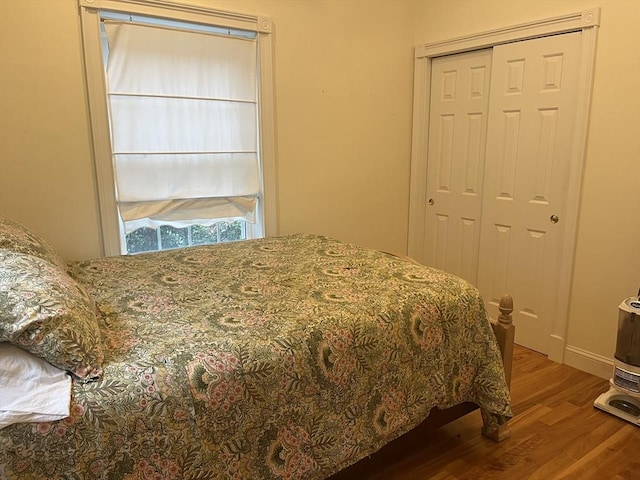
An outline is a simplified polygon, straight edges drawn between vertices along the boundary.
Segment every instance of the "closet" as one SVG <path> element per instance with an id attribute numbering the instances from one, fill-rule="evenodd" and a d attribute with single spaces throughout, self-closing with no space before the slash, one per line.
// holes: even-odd
<path id="1" fill-rule="evenodd" d="M 564 342 L 564 328 L 558 317 L 565 314 L 568 293 L 562 287 L 573 266 L 563 257 L 572 251 L 579 195 L 575 177 L 577 164 L 581 172 L 586 127 L 585 92 L 585 31 L 580 30 L 496 43 L 483 48 L 429 57 L 428 69 L 416 73 L 411 211 L 409 237 L 409 254 L 420 261 L 465 278 L 481 290 L 491 317 L 496 317 L 498 300 L 506 291 L 515 298 L 516 342 L 540 352 L 554 355 L 554 335 L 560 342 L 560 357 Z"/>

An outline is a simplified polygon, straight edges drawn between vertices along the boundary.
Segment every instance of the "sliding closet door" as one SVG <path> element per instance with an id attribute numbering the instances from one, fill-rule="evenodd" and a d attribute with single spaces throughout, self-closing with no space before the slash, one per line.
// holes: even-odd
<path id="1" fill-rule="evenodd" d="M 477 281 L 477 272 L 485 146 L 491 65 L 491 49 L 437 58 L 432 61 L 432 75 L 430 100 L 427 184 L 428 203 L 426 207 L 425 230 L 426 234 L 424 255 L 425 263 L 455 274 L 473 283 Z"/>
<path id="2" fill-rule="evenodd" d="M 581 50 L 581 33 L 570 33 L 497 46 L 493 50 L 492 73 L 482 208 L 482 224 L 479 255 L 478 286 L 488 304 L 491 316 L 496 317 L 499 297 L 507 291 L 517 300 L 514 313 L 517 343 L 548 354 L 551 330 L 556 315 L 563 228 L 570 160 L 574 146 L 578 78 Z"/>

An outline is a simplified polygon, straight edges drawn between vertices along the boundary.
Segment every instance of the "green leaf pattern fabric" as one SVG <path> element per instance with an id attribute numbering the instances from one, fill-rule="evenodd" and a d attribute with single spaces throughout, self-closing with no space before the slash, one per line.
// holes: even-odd
<path id="1" fill-rule="evenodd" d="M 102 342 L 96 316 L 96 308 L 94 302 L 80 286 L 60 268 L 41 258 L 0 248 L 0 342 L 10 342 L 46 360 L 50 363 L 73 374 L 82 381 L 90 381 L 100 377 L 103 358 Z"/>
<path id="2" fill-rule="evenodd" d="M 62 478 L 85 479 L 322 479 L 370 454 L 420 423 L 433 406 L 446 407 L 472 400 L 496 415 L 510 417 L 511 409 L 498 349 L 477 289 L 456 277 L 373 250 L 317 236 L 300 234 L 251 241 L 73 263 L 68 270 L 98 304 L 105 357 L 103 379 L 92 383 L 73 383 L 72 416 L 59 422 L 13 425 L 0 431 L 0 477 L 27 479 Z"/>
<path id="3" fill-rule="evenodd" d="M 64 262 L 52 246 L 41 237 L 26 227 L 7 218 L 0 216 L 0 248 L 31 255 L 41 258 L 57 266 L 64 268 L 65 266 Z"/>

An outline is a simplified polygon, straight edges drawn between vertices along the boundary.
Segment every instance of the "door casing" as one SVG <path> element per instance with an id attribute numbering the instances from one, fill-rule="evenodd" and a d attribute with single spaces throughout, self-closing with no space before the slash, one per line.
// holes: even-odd
<path id="1" fill-rule="evenodd" d="M 425 212 L 427 199 L 426 182 L 428 159 L 428 144 L 431 67 L 432 59 L 439 56 L 467 52 L 523 40 L 571 32 L 581 32 L 582 50 L 580 65 L 579 81 L 576 86 L 578 109 L 576 116 L 574 142 L 569 163 L 570 172 L 566 203 L 563 239 L 561 247 L 557 318 L 552 327 L 548 357 L 552 360 L 562 363 L 564 359 L 577 228 L 588 127 L 588 123 L 593 79 L 597 33 L 600 21 L 600 7 L 580 12 L 503 28 L 472 35 L 417 46 L 415 51 L 413 125 L 408 242 L 408 255 L 423 262 L 425 235 Z"/>

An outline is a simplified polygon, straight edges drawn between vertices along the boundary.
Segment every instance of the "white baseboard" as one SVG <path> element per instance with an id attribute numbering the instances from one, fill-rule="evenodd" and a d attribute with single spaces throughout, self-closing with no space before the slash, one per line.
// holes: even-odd
<path id="1" fill-rule="evenodd" d="M 605 379 L 612 378 L 614 367 L 613 359 L 609 358 L 575 347 L 566 345 L 564 355 L 564 363 L 570 366 Z"/>

